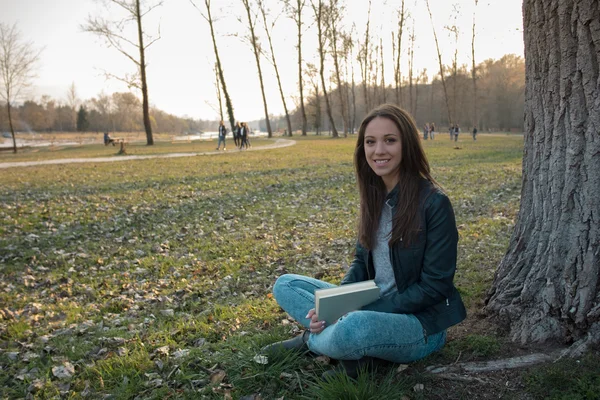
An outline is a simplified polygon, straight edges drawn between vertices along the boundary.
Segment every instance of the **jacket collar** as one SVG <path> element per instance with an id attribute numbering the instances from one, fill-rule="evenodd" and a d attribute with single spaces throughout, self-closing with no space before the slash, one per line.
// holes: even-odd
<path id="1" fill-rule="evenodd" d="M 386 204 L 393 208 L 397 205 L 398 201 L 398 196 L 400 189 L 400 182 L 398 182 L 391 192 L 388 193 L 385 200 Z"/>

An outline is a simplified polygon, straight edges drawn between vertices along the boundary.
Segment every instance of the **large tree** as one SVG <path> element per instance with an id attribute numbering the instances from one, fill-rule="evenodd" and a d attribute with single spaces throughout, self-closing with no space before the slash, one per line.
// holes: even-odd
<path id="1" fill-rule="evenodd" d="M 512 340 L 523 342 L 537 342 L 556 340 L 576 344 L 571 347 L 571 355 L 580 354 L 590 344 L 600 341 L 600 29 L 600 3 L 596 1 L 574 0 L 524 0 L 523 7 L 526 66 L 525 119 L 523 174 L 520 211 L 509 248 L 498 268 L 487 304 L 487 310 L 498 317 L 509 330 Z"/>
<path id="2" fill-rule="evenodd" d="M 16 141 L 12 116 L 12 109 L 14 102 L 20 98 L 25 88 L 29 86 L 34 76 L 34 69 L 39 57 L 40 52 L 35 50 L 32 43 L 22 41 L 18 30 L 16 24 L 11 26 L 0 23 L 0 97 L 6 102 L 7 114 L 13 142 L 13 153 L 17 152 Z"/>
<path id="3" fill-rule="evenodd" d="M 147 141 L 147 145 L 154 145 L 149 110 L 149 100 L 146 69 L 146 50 L 155 42 L 160 39 L 160 35 L 156 38 L 149 37 L 145 33 L 142 22 L 144 17 L 153 9 L 162 5 L 162 1 L 142 7 L 141 0 L 109 0 L 107 4 L 113 4 L 126 13 L 124 18 L 113 20 L 108 20 L 101 17 L 89 17 L 83 29 L 88 32 L 94 33 L 103 38 L 109 46 L 114 48 L 135 64 L 137 68 L 136 73 L 130 76 L 121 77 L 110 74 L 109 75 L 123 81 L 130 87 L 137 87 L 142 93 L 142 104 L 143 118 Z M 135 25 L 135 32 L 128 37 L 129 25 L 132 21 Z"/>

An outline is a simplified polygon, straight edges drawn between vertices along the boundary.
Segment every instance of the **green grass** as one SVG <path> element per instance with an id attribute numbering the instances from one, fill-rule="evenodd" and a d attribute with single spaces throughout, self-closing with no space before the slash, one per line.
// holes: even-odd
<path id="1" fill-rule="evenodd" d="M 0 322 L 0 385 L 2 398 L 23 398 L 35 381 L 34 397 L 47 398 L 68 390 L 67 397 L 162 398 L 239 398 L 259 393 L 264 398 L 420 398 L 411 390 L 418 379 L 385 370 L 363 381 L 323 383 L 317 378 L 327 368 L 314 359 L 290 355 L 287 359 L 264 366 L 252 360 L 257 351 L 269 342 L 290 337 L 295 329 L 269 294 L 276 277 L 288 271 L 338 282 L 351 261 L 355 238 L 358 201 L 352 164 L 354 137 L 339 139 L 294 137 L 296 146 L 257 152 L 230 152 L 212 156 L 14 168 L 4 170 L 0 194 L 0 309 L 10 310 Z M 480 135 L 477 142 L 463 140 L 457 145 L 441 135 L 434 141 L 423 142 L 435 175 L 452 200 L 460 233 L 457 284 L 471 312 L 480 308 L 496 267 L 507 246 L 519 205 L 522 137 Z M 451 341 L 442 352 L 423 362 L 469 360 L 493 357 L 501 352 L 502 340 L 474 332 Z M 104 156 L 116 152 L 115 148 L 94 145 L 62 150 L 0 155 L 0 162 L 56 158 Z M 159 143 L 154 147 L 130 145 L 133 154 L 213 150 L 214 143 Z M 68 387 L 51 372 L 65 360 L 76 366 Z M 26 361 L 26 353 L 35 353 L 40 357 Z M 16 360 L 9 358 L 9 353 L 19 353 Z"/>

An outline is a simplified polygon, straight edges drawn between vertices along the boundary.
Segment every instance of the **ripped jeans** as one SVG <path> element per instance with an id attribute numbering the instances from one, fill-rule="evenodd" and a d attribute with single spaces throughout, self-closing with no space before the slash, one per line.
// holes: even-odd
<path id="1" fill-rule="evenodd" d="M 368 356 L 399 363 L 407 363 L 421 359 L 443 347 L 446 337 L 446 331 L 426 336 L 420 322 L 413 314 L 398 314 L 359 310 L 347 314 L 318 334 L 309 334 L 308 347 L 312 352 L 340 360 L 355 360 Z M 293 318 L 308 329 L 310 321 L 305 317 L 310 309 L 314 308 L 314 290 L 332 287 L 336 285 L 301 275 L 287 274 L 279 277 L 274 285 L 273 294 L 279 305 Z"/>

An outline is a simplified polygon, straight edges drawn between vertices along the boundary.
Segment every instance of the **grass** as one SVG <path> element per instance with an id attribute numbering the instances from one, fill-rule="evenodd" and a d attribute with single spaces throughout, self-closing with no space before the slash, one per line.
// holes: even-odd
<path id="1" fill-rule="evenodd" d="M 338 283 L 353 255 L 358 202 L 351 160 L 355 138 L 296 137 L 296 146 L 257 152 L 232 152 L 213 156 L 15 168 L 4 170 L 0 192 L 0 391 L 3 398 L 63 396 L 67 397 L 158 398 L 264 398 L 424 398 L 412 387 L 425 381 L 431 393 L 447 393 L 440 383 L 417 373 L 397 374 L 394 368 L 384 369 L 357 382 L 336 381 L 328 383 L 319 381 L 320 372 L 331 367 L 315 359 L 293 355 L 265 366 L 254 361 L 255 354 L 265 344 L 289 337 L 298 329 L 279 308 L 269 292 L 276 277 L 285 272 L 302 273 Z M 435 176 L 451 197 L 460 231 L 459 266 L 455 280 L 472 315 L 464 326 L 477 327 L 473 316 L 481 306 L 497 265 L 507 246 L 519 205 L 522 141 L 521 137 L 480 135 L 477 142 L 465 140 L 455 144 L 442 136 L 424 143 Z M 466 332 L 460 326 L 450 331 L 450 341 L 443 351 L 411 367 L 415 372 L 432 363 L 500 357 L 508 346 L 503 339 L 482 331 Z M 107 155 L 102 152 L 117 152 L 110 146 L 88 145 L 61 150 L 0 154 L 0 162 Z M 214 143 L 158 143 L 155 147 L 129 146 L 142 154 L 213 150 Z M 525 390 L 534 395 L 545 387 L 543 374 L 530 377 Z M 65 362 L 74 365 L 74 375 L 59 380 L 51 371 Z M 590 378 L 574 388 L 579 394 L 598 383 Z M 587 364 L 592 371 L 600 372 L 598 364 Z"/>

